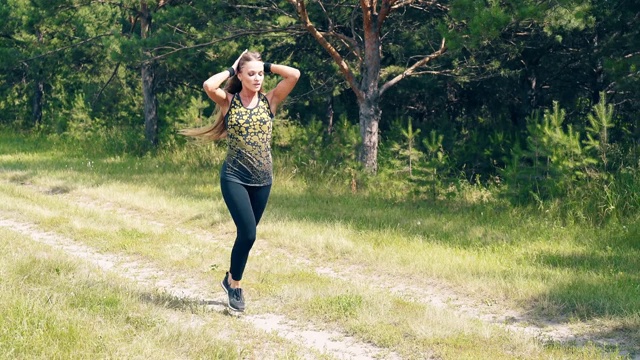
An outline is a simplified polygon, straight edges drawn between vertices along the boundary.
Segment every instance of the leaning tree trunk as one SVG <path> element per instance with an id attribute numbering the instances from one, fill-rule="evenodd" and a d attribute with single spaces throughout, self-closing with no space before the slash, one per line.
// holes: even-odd
<path id="1" fill-rule="evenodd" d="M 154 146 L 158 144 L 158 124 L 157 101 L 155 90 L 155 67 L 153 62 L 144 60 L 141 71 L 144 106 L 145 130 L 145 138 L 147 142 Z M 141 37 L 144 39 L 148 38 L 151 30 L 152 17 L 146 1 L 141 1 L 141 9 L 140 13 L 141 23 Z M 145 50 L 142 55 L 146 58 L 151 58 L 151 54 Z"/>

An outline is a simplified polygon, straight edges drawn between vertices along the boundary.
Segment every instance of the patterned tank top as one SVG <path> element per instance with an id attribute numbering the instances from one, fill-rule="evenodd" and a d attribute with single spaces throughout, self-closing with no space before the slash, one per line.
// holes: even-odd
<path id="1" fill-rule="evenodd" d="M 251 186 L 263 186 L 272 184 L 272 166 L 271 147 L 272 125 L 273 117 L 268 100 L 264 94 L 259 93 L 258 104 L 252 108 L 246 108 L 242 103 L 238 93 L 233 96 L 229 109 L 225 117 L 225 124 L 227 132 L 227 140 L 228 146 L 226 158 L 221 170 L 221 179 Z"/>

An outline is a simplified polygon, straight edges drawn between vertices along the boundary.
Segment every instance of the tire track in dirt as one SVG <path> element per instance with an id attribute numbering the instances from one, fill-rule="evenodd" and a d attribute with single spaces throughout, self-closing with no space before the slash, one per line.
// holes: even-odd
<path id="1" fill-rule="evenodd" d="M 351 266 L 341 272 L 350 274 L 348 278 L 327 267 L 316 268 L 317 272 L 334 278 L 355 283 L 366 283 L 370 286 L 381 290 L 385 290 L 409 300 L 452 312 L 458 316 L 475 319 L 498 326 L 510 332 L 522 334 L 547 344 L 557 343 L 578 346 L 583 346 L 592 343 L 603 349 L 619 348 L 621 355 L 628 356 L 630 360 L 640 360 L 640 348 L 629 339 L 619 335 L 600 335 L 598 321 L 584 322 L 575 325 L 579 332 L 575 331 L 568 321 L 547 319 L 536 316 L 531 316 L 523 312 L 508 308 L 490 301 L 486 303 L 465 296 L 453 290 L 445 284 L 433 280 L 411 279 L 404 279 L 408 283 L 420 283 L 420 287 L 402 284 L 384 285 L 393 283 L 393 279 L 385 278 L 378 275 L 367 274 L 364 269 L 357 266 Z"/>
<path id="2" fill-rule="evenodd" d="M 226 303 L 223 297 L 213 298 L 201 289 L 210 288 L 210 284 L 205 284 L 195 280 L 190 280 L 188 284 L 174 276 L 148 263 L 127 255 L 108 253 L 101 253 L 91 247 L 54 233 L 41 230 L 34 224 L 16 220 L 0 212 L 0 226 L 30 237 L 34 241 L 59 249 L 72 256 L 83 260 L 95 265 L 104 271 L 110 271 L 139 285 L 156 289 L 166 293 L 178 299 L 205 305 L 211 310 L 219 312 L 226 312 Z M 318 330 L 295 322 L 277 314 L 243 314 L 238 317 L 254 327 L 268 332 L 272 332 L 282 338 L 287 339 L 299 345 L 328 355 L 338 359 L 347 359 L 362 360 L 379 358 L 392 359 L 401 359 L 398 355 L 372 345 L 360 342 L 354 338 L 335 331 L 330 332 Z"/>
<path id="3" fill-rule="evenodd" d="M 430 279 L 414 279 L 408 282 L 417 285 L 397 285 L 393 278 L 386 275 L 368 272 L 362 268 L 350 265 L 348 278 L 325 266 L 318 266 L 310 260 L 298 257 L 291 261 L 313 268 L 320 275 L 355 284 L 367 284 L 371 287 L 407 298 L 407 293 L 412 301 L 448 311 L 465 318 L 476 319 L 486 323 L 496 325 L 508 331 L 534 338 L 544 343 L 574 344 L 579 346 L 592 343 L 604 348 L 619 347 L 621 355 L 626 355 L 632 360 L 640 360 L 640 347 L 622 335 L 600 335 L 598 328 L 602 326 L 595 322 L 582 322 L 574 327 L 560 319 L 546 319 L 530 315 L 521 311 L 508 308 L 492 301 L 486 302 L 468 297 L 452 289 L 445 283 Z M 50 189 L 40 188 L 31 184 L 22 184 L 42 193 L 62 197 L 80 207 L 96 210 L 107 211 L 165 228 L 168 225 L 155 219 L 151 219 L 137 211 L 108 202 L 102 202 L 86 195 L 75 194 L 68 192 L 58 192 Z M 176 231 L 220 244 L 229 247 L 216 239 L 216 235 L 206 231 L 197 231 L 175 227 L 171 227 Z M 258 327 L 267 330 L 277 329 L 277 325 L 259 323 Z M 282 249 L 272 249 L 277 252 L 283 252 Z M 284 329 L 279 329 L 283 334 L 288 332 Z M 287 321 L 282 317 L 281 322 Z"/>
<path id="4" fill-rule="evenodd" d="M 470 298 L 452 289 L 444 283 L 433 280 L 415 279 L 409 282 L 414 284 L 419 282 L 419 286 L 404 285 L 395 284 L 393 278 L 379 274 L 373 274 L 356 266 L 351 266 L 346 277 L 326 266 L 318 267 L 310 260 L 299 257 L 291 261 L 314 268 L 316 273 L 349 283 L 362 284 L 366 283 L 375 288 L 405 297 L 409 294 L 412 301 L 452 312 L 459 316 L 474 319 L 501 327 L 508 331 L 525 335 L 545 343 L 573 344 L 580 346 L 592 343 L 604 348 L 619 347 L 621 355 L 626 355 L 632 360 L 640 360 L 640 346 L 621 335 L 601 334 L 598 328 L 603 326 L 594 321 L 573 325 L 562 319 L 546 319 L 500 305 L 492 301 L 486 302 Z M 111 211 L 162 227 L 167 227 L 164 223 L 149 219 L 134 210 L 122 208 L 109 203 L 102 203 L 92 198 L 69 193 L 59 195 L 80 206 L 101 210 Z M 175 231 L 210 240 L 214 239 L 215 235 L 205 231 L 198 232 L 176 227 Z M 262 329 L 271 329 L 268 324 Z M 385 284 L 394 284 L 390 287 Z M 282 252 L 281 249 L 274 250 Z"/>

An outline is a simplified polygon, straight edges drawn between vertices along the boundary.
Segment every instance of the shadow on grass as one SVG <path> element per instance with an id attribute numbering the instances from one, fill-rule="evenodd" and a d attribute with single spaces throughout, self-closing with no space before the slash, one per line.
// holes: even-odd
<path id="1" fill-rule="evenodd" d="M 554 270 L 562 274 L 570 274 L 564 283 L 550 288 L 544 296 L 553 303 L 561 304 L 564 312 L 582 319 L 604 316 L 627 316 L 631 314 L 640 315 L 640 224 L 629 225 L 600 232 L 601 236 L 596 236 L 581 247 L 564 250 L 552 250 L 540 251 L 532 262 L 545 268 Z"/>
<path id="2" fill-rule="evenodd" d="M 111 183 L 118 183 L 129 184 L 138 186 L 143 185 L 172 195 L 195 199 L 210 198 L 215 195 L 214 188 L 218 186 L 217 181 L 217 170 L 213 171 L 187 169 L 171 164 L 164 163 L 159 159 L 124 158 L 116 159 L 96 159 L 92 160 L 75 157 L 70 157 L 63 154 L 49 153 L 42 156 L 28 156 L 11 159 L 1 159 L 0 164 L 0 172 L 15 172 L 8 179 L 16 183 L 28 183 L 33 179 L 38 177 L 40 173 L 49 173 L 53 176 L 69 183 L 68 187 L 78 183 L 96 187 Z"/>
<path id="3" fill-rule="evenodd" d="M 540 299 L 533 299 L 533 303 L 545 303 L 549 301 L 554 304 L 559 304 L 565 314 L 582 319 L 587 319 L 604 316 L 627 316 L 634 313 L 640 315 L 640 275 L 638 271 L 640 267 L 640 252 L 632 248 L 627 247 L 614 251 L 607 245 L 602 249 L 593 248 L 580 252 L 568 254 L 546 253 L 538 254 L 536 262 L 542 266 L 556 270 L 562 273 L 568 273 L 566 281 L 555 286 L 550 286 L 546 294 Z"/>
<path id="4" fill-rule="evenodd" d="M 340 222 L 362 231 L 392 231 L 409 238 L 421 238 L 425 241 L 435 241 L 458 247 L 473 247 L 492 246 L 495 241 L 512 242 L 512 237 L 498 234 L 514 226 L 520 226 L 506 207 L 493 204 L 471 204 L 463 201 L 447 200 L 432 201 L 407 199 L 400 201 L 383 200 L 370 196 L 353 195 L 349 193 L 336 194 L 310 189 L 303 193 L 291 194 L 279 189 L 277 182 L 272 191 L 267 211 L 289 219 L 320 223 Z M 42 172 L 47 172 L 68 183 L 54 186 L 49 190 L 50 194 L 67 192 L 79 183 L 95 187 L 112 183 L 117 183 L 148 187 L 165 193 L 169 196 L 177 196 L 196 200 L 220 198 L 218 168 L 208 170 L 184 168 L 174 164 L 167 164 L 156 158 L 145 159 L 131 158 L 114 160 L 100 159 L 90 160 L 53 153 L 47 153 L 42 156 L 29 156 L 25 158 L 3 159 L 0 163 L 0 172 L 14 171 L 9 180 L 18 183 L 28 183 Z M 488 236 L 487 232 L 470 233 L 470 228 L 487 227 L 492 234 Z"/>
<path id="5" fill-rule="evenodd" d="M 164 292 L 157 291 L 159 292 L 141 292 L 136 295 L 142 302 L 173 310 L 185 312 L 194 312 L 205 307 L 227 308 L 227 303 L 221 301 L 209 299 L 197 299 L 186 297 L 180 297 Z"/>
<path id="6" fill-rule="evenodd" d="M 510 242 L 518 240 L 505 235 L 514 223 L 507 208 L 498 205 L 474 204 L 453 200 L 423 200 L 419 199 L 391 200 L 381 199 L 370 196 L 363 196 L 347 194 L 332 194 L 310 190 L 302 194 L 287 194 L 276 188 L 271 193 L 268 211 L 282 218 L 328 225 L 335 223 L 344 224 L 357 231 L 393 233 L 406 238 L 426 242 L 434 242 L 462 248 L 474 248 L 495 245 L 495 242 Z"/>
<path id="7" fill-rule="evenodd" d="M 573 323 L 572 319 L 578 318 L 582 320 L 595 320 L 585 333 L 583 328 L 577 327 L 578 335 L 561 335 L 564 343 L 580 346 L 587 344 L 592 344 L 606 352 L 613 353 L 619 351 L 621 355 L 628 356 L 631 360 L 640 358 L 640 300 L 639 280 L 637 275 L 628 275 L 611 278 L 586 278 L 551 287 L 542 299 L 531 299 L 532 303 L 540 302 L 553 304 L 554 310 L 550 312 L 543 308 L 540 312 L 532 312 L 532 322 L 544 318 L 545 326 L 549 326 Z"/>

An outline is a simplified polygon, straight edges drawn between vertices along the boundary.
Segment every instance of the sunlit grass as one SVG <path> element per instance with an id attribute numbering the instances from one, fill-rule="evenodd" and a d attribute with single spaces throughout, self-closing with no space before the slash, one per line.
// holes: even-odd
<path id="1" fill-rule="evenodd" d="M 639 341 L 640 290 L 638 286 L 639 248 L 633 239 L 638 227 L 583 228 L 539 218 L 525 209 L 513 208 L 485 194 L 466 194 L 450 201 L 378 199 L 373 192 L 352 195 L 349 188 L 316 186 L 284 164 L 279 163 L 268 209 L 258 231 L 259 239 L 250 258 L 245 281 L 250 302 L 256 311 L 280 311 L 298 319 L 338 327 L 365 340 L 396 350 L 409 358 L 420 358 L 428 351 L 446 359 L 481 358 L 489 352 L 497 358 L 607 358 L 592 347 L 545 346 L 541 343 L 413 301 L 370 286 L 381 279 L 419 287 L 425 279 L 440 280 L 461 294 L 482 301 L 515 307 L 532 314 L 532 321 L 541 316 L 575 323 L 588 318 L 606 322 L 606 329 L 620 328 Z M 18 149 L 0 145 L 0 212 L 24 219 L 104 251 L 131 254 L 208 281 L 221 275 L 228 265 L 229 253 L 235 230 L 219 194 L 215 148 L 194 149 L 177 154 L 143 158 L 125 157 L 88 158 L 18 144 Z M 337 274 L 333 278 L 320 275 L 313 270 L 327 267 Z M 349 278 L 370 279 L 372 283 L 349 284 Z M 211 155 L 195 155 L 204 149 L 212 151 Z M 19 152 L 19 146 L 25 146 L 30 151 Z"/>
<path id="2" fill-rule="evenodd" d="M 176 300 L 166 295 L 128 284 L 115 276 L 96 271 L 81 260 L 68 258 L 65 254 L 0 227 L 0 274 L 2 278 L 0 286 L 0 357 L 8 359 L 142 358 L 169 359 L 197 358 L 218 359 L 242 359 L 265 355 L 264 345 L 271 342 L 271 351 L 267 353 L 276 358 L 300 358 L 295 347 L 272 341 L 268 336 L 248 330 L 244 324 L 221 314 L 206 311 L 197 305 L 182 308 L 168 305 Z"/>
<path id="3" fill-rule="evenodd" d="M 294 271 L 278 270 L 279 262 L 271 269 L 267 266 L 261 267 L 260 282 L 251 284 L 262 300 L 269 299 L 276 311 L 286 312 L 288 316 L 312 322 L 317 326 L 333 328 L 337 325 L 351 334 L 382 347 L 394 350 L 404 358 L 423 359 L 433 355 L 447 359 L 510 359 L 514 358 L 543 359 L 557 358 L 570 359 L 618 358 L 617 354 L 604 355 L 592 346 L 578 347 L 548 347 L 522 334 L 508 332 L 496 326 L 485 324 L 480 321 L 460 316 L 449 311 L 414 302 L 385 292 L 368 288 L 366 283 L 359 285 L 325 277 L 303 270 Z"/>

